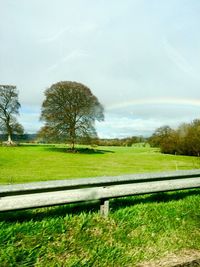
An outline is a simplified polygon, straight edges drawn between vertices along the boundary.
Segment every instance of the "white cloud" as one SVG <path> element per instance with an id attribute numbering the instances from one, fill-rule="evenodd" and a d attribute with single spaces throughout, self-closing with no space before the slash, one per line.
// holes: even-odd
<path id="1" fill-rule="evenodd" d="M 131 136 L 139 135 L 143 135 L 147 136 L 151 135 L 156 128 L 163 124 L 163 120 L 155 119 L 145 119 L 122 117 L 114 115 L 107 114 L 105 122 L 97 123 L 96 125 L 98 130 L 99 136 L 99 137 L 104 138 L 115 138 L 119 137 L 121 138 Z M 172 120 L 171 123 L 172 125 Z"/>
<path id="2" fill-rule="evenodd" d="M 97 131 L 98 129 L 98 134 L 100 138 L 122 138 L 131 136 L 135 136 L 142 135 L 147 137 L 151 135 L 155 130 L 157 128 L 165 125 L 169 125 L 170 127 L 175 128 L 182 123 L 186 122 L 190 122 L 194 119 L 197 118 L 194 114 L 189 117 L 186 113 L 181 117 L 172 117 L 174 116 L 168 117 L 166 113 L 165 116 L 155 116 L 151 117 L 152 114 L 148 112 L 148 107 L 146 112 L 149 116 L 141 116 L 138 118 L 134 116 L 127 113 L 126 117 L 122 116 L 118 113 L 119 114 L 111 113 L 106 113 L 106 118 L 104 122 L 100 122 L 96 123 Z"/>

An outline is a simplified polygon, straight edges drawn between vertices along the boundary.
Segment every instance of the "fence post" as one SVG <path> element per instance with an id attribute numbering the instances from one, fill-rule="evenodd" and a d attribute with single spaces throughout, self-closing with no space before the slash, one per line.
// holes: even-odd
<path id="1" fill-rule="evenodd" d="M 100 215 L 104 216 L 102 217 L 107 217 L 109 213 L 109 199 L 101 199 L 100 202 Z"/>

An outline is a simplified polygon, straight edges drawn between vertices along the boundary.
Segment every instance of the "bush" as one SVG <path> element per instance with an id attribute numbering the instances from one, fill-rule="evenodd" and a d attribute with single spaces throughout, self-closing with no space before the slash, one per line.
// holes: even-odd
<path id="1" fill-rule="evenodd" d="M 186 124 L 186 123 L 180 125 L 176 131 L 168 126 L 164 126 L 157 129 L 156 130 L 153 135 L 149 138 L 149 142 L 151 146 L 156 147 L 160 147 L 162 153 L 174 154 L 187 155 L 196 156 L 200 156 L 200 120 L 195 120 L 190 123 Z"/>

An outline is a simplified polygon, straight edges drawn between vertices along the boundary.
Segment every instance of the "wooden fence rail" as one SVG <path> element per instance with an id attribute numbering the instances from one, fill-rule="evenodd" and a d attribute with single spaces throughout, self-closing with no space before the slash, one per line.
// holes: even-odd
<path id="1" fill-rule="evenodd" d="M 43 207 L 94 200 L 100 200 L 100 213 L 105 216 L 108 215 L 109 209 L 109 199 L 133 195 L 152 193 L 164 192 L 178 190 L 197 188 L 200 187 L 200 170 L 186 170 L 183 171 L 151 173 L 127 175 L 111 177 L 105 177 L 89 178 L 65 180 L 57 180 L 42 182 L 19 184 L 0 185 L 0 212 L 18 210 L 23 209 Z"/>

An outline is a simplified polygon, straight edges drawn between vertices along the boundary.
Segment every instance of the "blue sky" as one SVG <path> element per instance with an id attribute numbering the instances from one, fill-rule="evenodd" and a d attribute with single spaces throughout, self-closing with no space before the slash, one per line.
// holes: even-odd
<path id="1" fill-rule="evenodd" d="M 187 122 L 200 117 L 200 36 L 199 32 L 200 24 L 200 0 L 111 0 L 107 1 L 81 0 L 68 1 L 64 0 L 0 0 L 0 14 L 1 18 L 0 31 L 1 40 L 0 45 L 0 84 L 13 84 L 17 86 L 22 107 L 19 120 L 24 125 L 26 132 L 36 132 L 42 124 L 39 120 L 41 104 L 44 99 L 44 90 L 53 83 L 66 80 L 77 81 L 86 84 L 98 98 L 105 108 L 105 121 L 96 125 L 100 137 L 121 137 L 144 134 L 149 135 L 158 127 L 165 124 L 175 127 L 182 122 Z"/>

